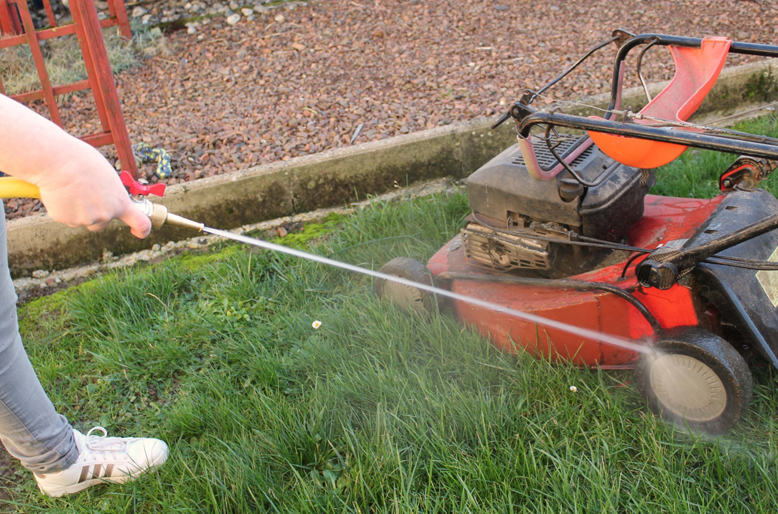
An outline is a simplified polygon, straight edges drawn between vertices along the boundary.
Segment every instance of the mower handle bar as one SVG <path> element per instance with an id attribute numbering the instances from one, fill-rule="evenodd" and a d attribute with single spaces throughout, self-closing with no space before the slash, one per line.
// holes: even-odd
<path id="1" fill-rule="evenodd" d="M 586 130 L 652 140 L 729 153 L 742 154 L 774 160 L 778 160 L 778 145 L 761 142 L 745 141 L 722 136 L 695 132 L 674 130 L 666 128 L 621 122 L 598 118 L 592 118 L 566 114 L 542 112 L 533 112 L 522 117 L 516 126 L 521 140 L 529 137 L 530 129 L 536 125 L 545 125 L 558 126 L 573 129 Z"/>
<path id="2" fill-rule="evenodd" d="M 648 43 L 652 45 L 689 47 L 700 48 L 704 39 L 679 36 L 656 34 L 639 34 L 624 40 L 623 36 L 628 33 L 622 30 L 615 30 L 612 37 L 621 43 L 616 53 L 611 88 L 611 100 L 605 118 L 610 119 L 613 110 L 619 108 L 622 80 L 622 65 L 628 53 L 637 46 Z M 732 41 L 728 53 L 768 57 L 778 57 L 778 46 L 772 45 Z M 591 51 L 586 57 L 592 53 Z"/>
<path id="3" fill-rule="evenodd" d="M 704 39 L 660 34 L 646 34 L 634 35 L 621 29 L 613 31 L 611 38 L 599 44 L 537 92 L 527 91 L 522 99 L 513 106 L 493 127 L 493 129 L 511 116 L 516 121 L 520 147 L 530 175 L 539 180 L 547 180 L 555 176 L 557 172 L 546 172 L 539 165 L 530 139 L 530 129 L 536 125 L 557 126 L 639 138 L 729 153 L 742 154 L 778 161 L 778 146 L 767 141 L 756 142 L 722 136 L 614 121 L 614 109 L 620 108 L 622 83 L 625 69 L 623 64 L 629 52 L 642 44 L 701 48 Z M 593 118 L 557 113 L 538 112 L 531 105 L 534 99 L 569 74 L 585 60 L 610 42 L 615 42 L 619 45 L 614 62 L 610 104 L 603 118 Z M 734 41 L 730 44 L 729 53 L 771 57 L 778 57 L 778 46 Z M 570 171 L 565 162 L 560 162 L 564 167 Z M 601 175 L 595 182 L 605 178 Z"/>

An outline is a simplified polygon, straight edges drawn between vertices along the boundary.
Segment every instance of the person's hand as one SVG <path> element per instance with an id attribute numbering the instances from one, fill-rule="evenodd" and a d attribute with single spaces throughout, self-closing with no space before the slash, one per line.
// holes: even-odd
<path id="1" fill-rule="evenodd" d="M 68 134 L 53 123 L 7 97 L 0 94 L 0 170 L 39 187 L 42 201 L 52 219 L 72 227 L 86 227 L 93 231 L 102 229 L 113 219 L 119 219 L 131 227 L 132 233 L 139 238 L 145 238 L 151 231 L 151 221 L 130 199 L 116 172 L 108 161 L 92 146 Z"/>
<path id="2" fill-rule="evenodd" d="M 58 169 L 40 177 L 37 184 L 40 190 L 42 201 L 52 219 L 72 227 L 86 227 L 93 232 L 106 227 L 112 219 L 119 219 L 129 226 L 133 235 L 140 238 L 148 237 L 151 229 L 150 219 L 131 201 L 115 170 L 99 152 L 84 142 L 77 141 L 71 150 L 71 158 Z"/>

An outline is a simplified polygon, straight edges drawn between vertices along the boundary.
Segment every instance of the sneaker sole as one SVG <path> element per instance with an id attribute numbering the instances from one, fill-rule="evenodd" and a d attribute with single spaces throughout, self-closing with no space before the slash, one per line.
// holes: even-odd
<path id="1" fill-rule="evenodd" d="M 136 477 L 127 474 L 126 476 L 114 478 L 109 478 L 91 479 L 75 485 L 57 488 L 45 489 L 39 484 L 38 486 L 42 493 L 54 498 L 60 497 L 67 494 L 74 494 L 94 485 L 103 484 L 109 485 L 112 484 L 120 484 L 128 481 Z"/>
<path id="2" fill-rule="evenodd" d="M 136 479 L 141 475 L 160 466 L 166 462 L 168 455 L 167 454 L 154 460 L 150 466 L 134 475 L 127 475 L 116 477 L 110 477 L 94 478 L 74 485 L 68 486 L 45 489 L 38 483 L 39 490 L 44 494 L 54 498 L 57 498 L 67 494 L 74 494 L 94 485 L 103 484 L 109 485 L 112 484 L 121 484 Z"/>

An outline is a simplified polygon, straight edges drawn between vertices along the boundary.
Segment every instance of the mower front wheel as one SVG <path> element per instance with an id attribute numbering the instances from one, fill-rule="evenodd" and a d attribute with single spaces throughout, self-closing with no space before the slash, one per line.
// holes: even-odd
<path id="1" fill-rule="evenodd" d="M 712 434 L 723 433 L 736 424 L 745 412 L 752 396 L 753 384 L 751 373 L 743 357 L 725 340 L 705 330 L 695 327 L 685 327 L 668 331 L 653 347 L 654 353 L 641 355 L 636 372 L 637 385 L 652 410 L 676 425 Z"/>
<path id="2" fill-rule="evenodd" d="M 377 278 L 374 286 L 376 294 L 379 298 L 388 300 L 407 312 L 415 312 L 421 314 L 427 314 L 432 312 L 434 307 L 434 299 L 431 293 L 414 286 Z M 388 262 L 381 268 L 379 272 L 425 285 L 432 285 L 431 273 L 423 264 L 413 259 L 405 257 L 398 257 Z"/>

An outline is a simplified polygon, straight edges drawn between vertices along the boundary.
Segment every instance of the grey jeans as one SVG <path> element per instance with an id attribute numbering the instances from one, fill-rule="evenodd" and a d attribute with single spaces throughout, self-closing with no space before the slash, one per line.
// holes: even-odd
<path id="1" fill-rule="evenodd" d="M 0 439 L 10 454 L 21 461 L 24 466 L 35 473 L 41 474 L 63 470 L 77 461 L 78 454 L 73 435 L 73 430 L 65 417 L 57 413 L 52 403 L 42 388 L 27 356 L 19 333 L 16 309 L 17 298 L 10 275 L 8 263 L 5 214 L 0 201 L 0 283 Z"/>

